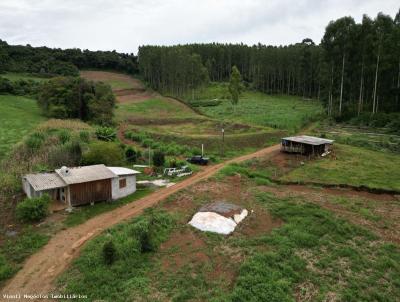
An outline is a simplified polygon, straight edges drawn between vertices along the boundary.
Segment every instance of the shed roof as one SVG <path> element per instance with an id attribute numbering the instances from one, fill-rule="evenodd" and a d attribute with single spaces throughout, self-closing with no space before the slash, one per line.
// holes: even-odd
<path id="1" fill-rule="evenodd" d="M 40 191 L 47 190 L 64 187 L 66 186 L 66 184 L 59 176 L 59 175 L 53 172 L 54 173 L 47 173 L 29 174 L 25 175 L 25 179 L 29 182 L 35 191 Z"/>
<path id="2" fill-rule="evenodd" d="M 113 178 L 118 176 L 111 171 L 111 170 L 101 163 L 100 165 L 84 166 L 82 167 L 68 168 L 68 174 L 63 174 L 61 169 L 57 169 L 56 172 L 62 179 L 66 184 L 72 184 L 88 182 Z"/>
<path id="3" fill-rule="evenodd" d="M 127 175 L 131 175 L 140 174 L 140 172 L 135 170 L 123 167 L 106 167 L 110 170 L 115 174 L 119 176 Z"/>
<path id="4" fill-rule="evenodd" d="M 312 145 L 332 144 L 335 141 L 333 140 L 325 139 L 311 136 L 303 135 L 299 136 L 287 137 L 281 139 L 284 140 L 291 141 L 301 143 Z"/>

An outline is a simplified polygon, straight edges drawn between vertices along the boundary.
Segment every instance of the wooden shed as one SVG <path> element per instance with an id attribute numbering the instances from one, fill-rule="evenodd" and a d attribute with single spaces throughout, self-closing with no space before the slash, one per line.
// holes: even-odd
<path id="1" fill-rule="evenodd" d="M 281 147 L 282 152 L 295 153 L 299 153 L 305 155 L 321 155 L 330 151 L 332 145 L 334 141 L 332 140 L 310 136 L 303 135 L 299 136 L 288 137 L 282 138 Z"/>

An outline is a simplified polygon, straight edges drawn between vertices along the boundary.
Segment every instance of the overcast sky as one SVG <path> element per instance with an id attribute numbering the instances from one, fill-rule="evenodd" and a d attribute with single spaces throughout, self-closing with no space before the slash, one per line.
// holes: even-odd
<path id="1" fill-rule="evenodd" d="M 319 44 L 328 21 L 351 14 L 358 22 L 364 13 L 374 17 L 380 11 L 393 17 L 399 8 L 399 0 L 299 0 L 295 1 L 281 0 L 130 0 L 0 0 L 0 39 L 5 40 L 10 44 L 30 44 L 34 46 L 43 46 L 67 48 L 78 47 L 84 49 L 99 50 L 113 50 L 136 53 L 138 45 L 151 44 L 167 45 L 197 42 L 225 42 L 253 44 L 260 42 L 264 44 L 281 45 L 299 42 L 305 37 L 309 37 Z"/>

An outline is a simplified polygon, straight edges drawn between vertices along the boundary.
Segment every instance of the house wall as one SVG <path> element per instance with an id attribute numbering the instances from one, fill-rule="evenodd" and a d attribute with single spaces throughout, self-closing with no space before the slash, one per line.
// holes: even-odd
<path id="1" fill-rule="evenodd" d="M 32 192 L 34 192 L 33 189 L 29 183 L 24 177 L 22 180 L 22 184 L 23 190 L 27 196 L 28 198 L 32 198 L 33 196 L 32 197 Z"/>
<path id="2" fill-rule="evenodd" d="M 111 179 L 104 179 L 106 180 L 101 180 L 83 183 L 75 184 L 71 184 L 69 187 L 69 199 L 71 206 L 74 206 L 86 204 L 94 202 L 101 201 L 111 200 Z"/>
<path id="3" fill-rule="evenodd" d="M 121 198 L 131 194 L 135 192 L 136 190 L 136 176 L 134 175 L 130 175 L 126 176 L 122 176 L 116 177 L 112 179 L 112 198 L 113 200 Z M 122 188 L 119 187 L 119 181 L 122 179 L 126 179 L 126 187 Z"/>

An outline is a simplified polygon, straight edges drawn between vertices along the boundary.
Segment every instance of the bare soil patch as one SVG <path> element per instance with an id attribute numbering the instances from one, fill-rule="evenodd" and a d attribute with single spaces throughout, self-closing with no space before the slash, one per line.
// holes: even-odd
<path id="1" fill-rule="evenodd" d="M 141 81 L 130 76 L 130 75 L 112 72 L 100 71 L 81 71 L 80 74 L 83 77 L 89 80 L 96 81 L 101 81 L 105 82 L 110 81 L 118 81 L 127 83 L 132 89 L 145 89 L 145 87 Z M 118 90 L 120 89 L 114 89 L 116 90 L 114 91 Z"/>
<path id="2" fill-rule="evenodd" d="M 160 248 L 160 253 L 165 255 L 162 258 L 162 266 L 164 270 L 171 270 L 176 272 L 180 269 L 185 265 L 192 263 L 204 263 L 209 261 L 211 259 L 204 253 L 203 249 L 206 247 L 206 243 L 190 228 L 184 228 L 173 233 L 169 240 L 162 244 Z"/>

